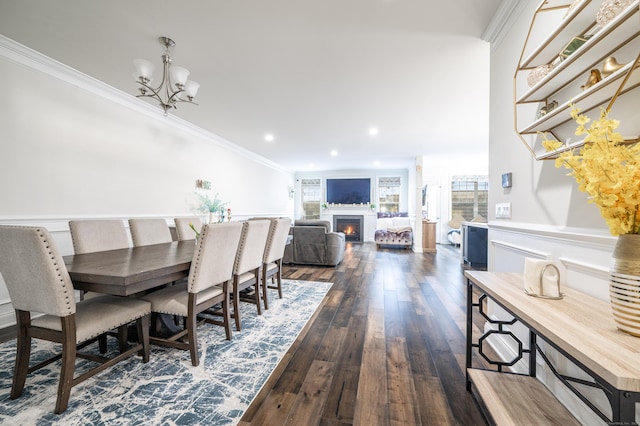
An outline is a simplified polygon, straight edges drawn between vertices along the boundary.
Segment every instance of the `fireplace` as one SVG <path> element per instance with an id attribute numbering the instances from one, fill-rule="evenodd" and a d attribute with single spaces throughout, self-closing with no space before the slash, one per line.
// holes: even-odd
<path id="1" fill-rule="evenodd" d="M 337 232 L 343 232 L 345 235 L 345 240 L 348 241 L 363 242 L 363 215 L 333 215 L 333 229 Z"/>

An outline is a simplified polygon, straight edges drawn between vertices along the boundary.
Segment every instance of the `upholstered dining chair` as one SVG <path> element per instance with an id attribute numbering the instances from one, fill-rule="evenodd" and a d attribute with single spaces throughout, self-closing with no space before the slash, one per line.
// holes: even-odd
<path id="1" fill-rule="evenodd" d="M 144 363 L 149 361 L 149 330 L 150 304 L 143 300 L 110 296 L 102 296 L 75 303 L 72 283 L 64 263 L 49 232 L 45 228 L 31 227 L 0 226 L 0 272 L 7 287 L 17 320 L 17 353 L 10 398 L 15 399 L 22 395 L 27 375 L 60 359 L 62 363 L 58 388 L 55 413 L 66 411 L 72 387 L 133 354 L 141 352 Z M 140 343 L 111 358 L 107 358 L 78 351 L 112 329 L 125 327 L 134 320 L 136 324 Z M 62 345 L 62 353 L 30 367 L 31 342 L 33 338 L 55 342 Z M 75 363 L 78 356 L 101 364 L 75 377 Z"/>
<path id="2" fill-rule="evenodd" d="M 130 247 L 129 236 L 123 220 L 73 220 L 69 222 L 69 228 L 75 254 L 80 254 L 103 251 L 121 249 Z M 127 339 L 126 329 L 121 329 L 119 339 L 121 343 L 121 347 L 125 348 Z M 82 300 L 99 295 L 98 293 L 80 291 L 80 298 Z M 106 335 L 100 339 L 100 349 L 102 353 L 106 353 Z"/>
<path id="3" fill-rule="evenodd" d="M 241 331 L 241 323 L 239 305 L 239 301 L 250 302 L 256 304 L 258 316 L 262 314 L 260 293 L 261 289 L 260 283 L 262 263 L 267 240 L 270 228 L 270 220 L 251 220 L 243 222 L 243 230 L 234 266 L 233 277 L 233 315 L 235 322 L 236 330 Z M 249 295 L 242 294 L 243 290 L 247 289 L 253 285 L 254 289 L 253 293 Z"/>
<path id="4" fill-rule="evenodd" d="M 190 351 L 192 365 L 196 367 L 199 363 L 196 328 L 202 321 L 224 326 L 227 340 L 231 339 L 230 314 L 230 291 L 234 264 L 243 227 L 241 222 L 229 222 L 222 224 L 208 224 L 203 227 L 195 249 L 187 283 L 181 283 L 153 292 L 142 297 L 151 303 L 151 311 L 157 314 L 167 314 L 186 318 L 186 324 L 184 329 L 169 337 L 150 337 L 152 343 Z M 211 308 L 220 302 L 222 306 L 222 321 L 210 318 L 199 320 L 197 315 Z M 189 340 L 185 343 L 181 339 L 185 337 Z"/>
<path id="5" fill-rule="evenodd" d="M 265 309 L 268 309 L 268 300 L 267 289 L 277 289 L 279 298 L 282 298 L 282 287 L 281 283 L 282 277 L 282 261 L 284 256 L 284 252 L 292 221 L 288 218 L 280 218 L 276 219 L 272 219 L 268 238 L 264 253 L 262 271 L 262 282 L 263 298 Z M 272 282 L 271 286 L 267 283 L 270 278 Z"/>
<path id="6" fill-rule="evenodd" d="M 165 219 L 160 218 L 154 219 L 129 219 L 129 225 L 133 243 L 134 246 L 141 246 L 165 243 L 173 241 L 169 228 Z"/>
<path id="7" fill-rule="evenodd" d="M 174 219 L 178 241 L 189 240 L 196 240 L 196 234 L 189 224 L 193 224 L 192 225 L 199 233 L 202 227 L 202 222 L 200 218 L 196 216 L 192 217 L 182 217 Z"/>
<path id="8" fill-rule="evenodd" d="M 75 254 L 81 254 L 126 248 L 130 247 L 129 237 L 123 220 L 73 220 L 69 222 L 69 227 Z"/>

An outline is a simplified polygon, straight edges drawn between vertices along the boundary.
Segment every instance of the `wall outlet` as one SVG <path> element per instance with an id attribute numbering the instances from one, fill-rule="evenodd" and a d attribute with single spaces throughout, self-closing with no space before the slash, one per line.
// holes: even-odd
<path id="1" fill-rule="evenodd" d="M 511 203 L 497 203 L 495 207 L 496 207 L 495 214 L 496 218 L 511 218 Z"/>

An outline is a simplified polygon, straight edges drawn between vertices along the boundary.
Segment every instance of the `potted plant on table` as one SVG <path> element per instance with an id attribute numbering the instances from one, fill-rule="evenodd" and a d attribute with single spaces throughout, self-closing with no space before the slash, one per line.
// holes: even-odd
<path id="1" fill-rule="evenodd" d="M 224 205 L 228 204 L 227 202 L 223 202 L 219 197 L 218 192 L 212 198 L 207 194 L 197 194 L 201 203 L 201 210 L 204 212 L 209 213 L 209 223 L 220 222 L 220 212 L 224 210 Z"/>
<path id="2" fill-rule="evenodd" d="M 630 334 L 640 337 L 640 143 L 625 143 L 624 138 L 616 130 L 621 122 L 608 117 L 608 111 L 603 109 L 600 118 L 593 121 L 573 105 L 571 115 L 577 124 L 576 135 L 585 135 L 584 144 L 580 149 L 575 149 L 559 153 L 555 163 L 556 167 L 564 167 L 570 170 L 569 176 L 573 176 L 578 184 L 580 190 L 589 194 L 589 202 L 597 205 L 609 228 L 611 234 L 618 237 L 613 254 L 610 269 L 610 292 L 613 315 L 619 329 Z M 564 144 L 556 140 L 550 140 L 543 134 L 543 145 L 548 152 L 558 151 Z"/>

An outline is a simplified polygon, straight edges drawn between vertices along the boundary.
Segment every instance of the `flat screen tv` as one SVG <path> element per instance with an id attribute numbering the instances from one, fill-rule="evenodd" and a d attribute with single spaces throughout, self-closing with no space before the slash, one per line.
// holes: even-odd
<path id="1" fill-rule="evenodd" d="M 371 183 L 370 178 L 349 178 L 345 179 L 326 179 L 326 202 L 330 204 L 362 204 L 370 203 L 371 189 Z"/>

